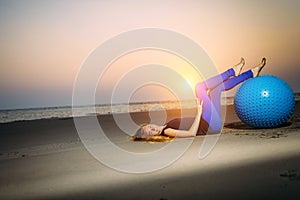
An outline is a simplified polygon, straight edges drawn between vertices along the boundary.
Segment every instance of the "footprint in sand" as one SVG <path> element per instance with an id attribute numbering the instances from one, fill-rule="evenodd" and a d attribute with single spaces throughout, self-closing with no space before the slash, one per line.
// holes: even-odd
<path id="1" fill-rule="evenodd" d="M 295 180 L 299 181 L 300 179 L 300 172 L 296 170 L 292 169 L 293 170 L 288 170 L 284 171 L 281 173 L 280 174 L 281 177 L 285 177 L 289 179 L 290 180 Z"/>

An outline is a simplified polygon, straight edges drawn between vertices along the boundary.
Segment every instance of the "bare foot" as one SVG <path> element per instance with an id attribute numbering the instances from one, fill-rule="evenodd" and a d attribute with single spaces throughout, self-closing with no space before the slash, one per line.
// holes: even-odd
<path id="1" fill-rule="evenodd" d="M 242 56 L 240 63 L 239 63 L 232 67 L 235 73 L 235 76 L 238 76 L 241 72 L 242 69 L 245 64 L 245 61 L 243 57 Z"/>
<path id="2" fill-rule="evenodd" d="M 259 74 L 265 65 L 266 63 L 266 58 L 263 58 L 260 64 L 257 66 L 251 69 L 253 74 L 253 77 L 255 77 L 259 76 Z"/>

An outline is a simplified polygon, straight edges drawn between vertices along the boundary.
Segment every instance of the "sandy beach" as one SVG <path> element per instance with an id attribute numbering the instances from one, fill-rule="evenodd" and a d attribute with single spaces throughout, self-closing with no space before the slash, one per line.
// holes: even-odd
<path id="1" fill-rule="evenodd" d="M 198 158 L 199 149 L 205 137 L 197 136 L 188 150 L 173 164 L 160 170 L 148 173 L 134 174 L 117 171 L 104 165 L 94 158 L 84 147 L 78 135 L 72 118 L 23 121 L 0 124 L 0 199 L 154 199 L 158 200 L 189 199 L 300 199 L 300 105 L 298 101 L 294 114 L 289 123 L 285 127 L 270 129 L 254 129 L 243 124 L 236 116 L 232 106 L 227 107 L 225 126 L 217 143 L 209 155 L 203 159 Z M 134 142 L 117 127 L 111 115 L 103 115 L 98 118 L 102 127 L 109 133 L 109 138 L 121 147 L 141 152 L 162 147 L 164 143 L 156 143 Z M 130 115 L 138 124 L 147 121 L 147 112 L 141 112 Z M 178 116 L 178 110 L 171 110 L 167 112 L 169 119 Z M 148 160 L 145 165 L 151 164 L 155 160 Z"/>

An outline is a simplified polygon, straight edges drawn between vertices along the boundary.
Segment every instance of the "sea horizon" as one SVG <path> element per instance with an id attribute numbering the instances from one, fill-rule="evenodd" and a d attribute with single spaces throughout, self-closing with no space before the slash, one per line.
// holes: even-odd
<path id="1" fill-rule="evenodd" d="M 192 109 L 196 107 L 196 103 L 195 99 L 186 100 L 178 101 L 174 100 L 156 101 L 137 102 L 106 104 L 85 105 L 75 106 L 70 105 L 60 106 L 38 107 L 27 108 L 7 109 L 0 109 L 0 123 L 5 123 L 19 121 L 27 121 L 43 119 L 49 119 L 56 118 L 56 119 L 73 117 L 86 116 L 94 114 L 99 115 L 111 114 L 130 113 L 139 112 L 156 111 L 176 109 Z M 224 106 L 233 105 L 234 101 L 234 96 L 227 97 L 227 96 L 221 99 L 221 105 Z M 300 93 L 294 93 L 295 97 L 295 101 L 300 101 Z"/>

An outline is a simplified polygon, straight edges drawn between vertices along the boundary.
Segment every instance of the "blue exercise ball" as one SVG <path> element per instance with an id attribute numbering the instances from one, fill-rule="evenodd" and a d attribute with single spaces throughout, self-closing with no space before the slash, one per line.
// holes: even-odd
<path id="1" fill-rule="evenodd" d="M 238 89 L 235 96 L 234 101 L 234 107 L 237 114 L 240 119 L 245 123 L 250 126 L 257 128 L 270 128 L 282 126 L 284 124 L 289 120 L 293 113 L 295 106 L 295 102 L 293 90 L 291 88 L 285 81 L 275 76 L 265 75 L 254 78 L 248 80 L 241 85 Z"/>

